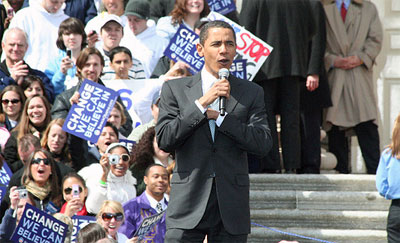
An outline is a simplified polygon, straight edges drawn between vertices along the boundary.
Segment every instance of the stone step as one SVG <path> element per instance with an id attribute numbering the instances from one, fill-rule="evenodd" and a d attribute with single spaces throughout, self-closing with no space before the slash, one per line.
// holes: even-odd
<path id="1" fill-rule="evenodd" d="M 250 190 L 275 190 L 314 191 L 376 191 L 375 182 L 375 177 L 374 175 L 330 174 L 305 174 L 301 175 L 293 174 L 250 174 Z"/>
<path id="2" fill-rule="evenodd" d="M 250 208 L 255 209 L 292 209 L 309 210 L 307 209 L 316 210 L 355 210 L 359 211 L 361 210 L 370 211 L 378 210 L 387 211 L 390 205 L 390 200 L 387 200 L 380 196 L 378 192 L 374 191 L 368 192 L 362 192 L 358 191 L 354 192 L 348 191 L 329 191 L 325 192 L 321 191 L 258 191 L 252 190 L 250 193 Z"/>
<path id="3" fill-rule="evenodd" d="M 363 230 L 345 229 L 341 230 L 331 229 L 321 229 L 317 228 L 313 229 L 297 228 L 273 228 L 275 229 L 304 236 L 310 237 L 322 240 L 326 242 L 347 243 L 383 243 L 387 242 L 386 237 L 387 235 L 385 230 Z M 276 243 L 282 240 L 295 240 L 302 243 L 314 243 L 319 241 L 314 240 L 301 238 L 296 236 L 291 236 L 260 227 L 252 226 L 252 231 L 248 238 L 248 243 L 256 243 L 260 242 L 265 243 Z"/>
<path id="4" fill-rule="evenodd" d="M 268 210 L 250 209 L 251 221 L 255 223 L 270 227 L 277 227 L 286 228 L 295 227 L 302 228 L 333 229 L 359 229 L 382 230 L 386 230 L 387 211 L 338 211 L 316 210 L 303 210 L 293 209 L 295 210 L 281 209 Z"/>

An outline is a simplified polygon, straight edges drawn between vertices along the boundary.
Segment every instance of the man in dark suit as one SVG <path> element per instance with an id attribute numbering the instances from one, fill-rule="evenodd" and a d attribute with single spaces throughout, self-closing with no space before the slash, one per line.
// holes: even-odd
<path id="1" fill-rule="evenodd" d="M 263 161 L 264 170 L 269 171 L 273 171 L 280 170 L 280 164 L 279 145 L 276 124 L 275 115 L 280 114 L 280 120 L 281 128 L 280 137 L 282 149 L 283 165 L 287 173 L 294 173 L 300 166 L 300 127 L 299 123 L 300 83 L 306 79 L 308 67 L 309 43 L 315 31 L 315 24 L 312 9 L 308 0 L 249 0 L 243 2 L 240 18 L 241 25 L 274 48 L 270 55 L 257 74 L 254 80 L 264 88 L 268 120 L 270 126 L 273 139 L 273 147 L 271 151 Z"/>
<path id="2" fill-rule="evenodd" d="M 156 127 L 158 145 L 162 150 L 170 152 L 175 151 L 176 163 L 171 181 L 170 201 L 167 212 L 167 225 L 166 242 L 202 242 L 206 234 L 210 242 L 246 242 L 250 227 L 249 198 L 249 182 L 247 158 L 247 151 L 265 157 L 272 145 L 272 141 L 265 111 L 263 90 L 257 84 L 231 76 L 227 79 L 218 80 L 218 73 L 221 68 L 229 69 L 236 52 L 235 34 L 230 25 L 221 21 L 213 21 L 204 26 L 200 34 L 200 42 L 197 46 L 198 55 L 205 57 L 205 64 L 201 72 L 194 76 L 165 82 L 162 89 L 159 107 L 159 117 Z M 222 117 L 215 105 L 221 96 L 227 97 L 226 115 Z"/>

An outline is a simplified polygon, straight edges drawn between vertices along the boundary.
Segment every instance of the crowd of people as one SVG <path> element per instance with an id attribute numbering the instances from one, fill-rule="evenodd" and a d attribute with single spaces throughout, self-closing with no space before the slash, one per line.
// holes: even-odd
<path id="1" fill-rule="evenodd" d="M 216 165 L 208 167 L 211 157 L 204 158 L 197 146 L 204 138 L 200 130 L 178 133 L 187 125 L 197 129 L 198 123 L 190 125 L 186 112 L 194 107 L 183 108 L 187 98 L 179 96 L 186 92 L 174 79 L 191 76 L 188 64 L 165 57 L 163 52 L 181 24 L 201 35 L 197 49 L 200 56 L 204 56 L 206 63 L 201 75 L 208 79 L 217 65 L 223 66 L 236 56 L 236 44 L 228 41 L 223 60 L 212 66 L 206 66 L 214 56 L 209 56 L 208 33 L 200 34 L 211 8 L 206 0 L 0 0 L 1 61 L 0 66 L 0 143 L 1 155 L 13 173 L 0 208 L 0 240 L 9 243 L 26 203 L 53 214 L 95 216 L 98 222 L 82 229 L 77 237 L 78 242 L 139 242 L 135 234 L 144 218 L 167 210 L 171 192 L 173 197 L 168 219 L 172 222 L 175 214 L 188 216 L 177 224 L 192 224 L 213 203 L 229 204 L 217 195 L 233 192 L 229 185 L 220 192 L 216 186 L 218 174 L 230 174 Z M 230 149 L 224 158 L 239 163 L 229 170 L 242 173 L 232 184 L 239 183 L 241 187 L 235 201 L 245 209 L 240 216 L 247 222 L 246 207 L 248 203 L 248 172 L 277 173 L 320 173 L 321 155 L 320 134 L 321 126 L 329 130 L 329 149 L 338 158 L 337 173 L 350 173 L 348 137 L 355 133 L 359 140 L 361 149 L 369 174 L 375 174 L 380 158 L 379 136 L 376 123 L 377 110 L 372 77 L 372 67 L 382 45 L 382 29 L 376 7 L 368 1 L 335 0 L 250 0 L 242 2 L 241 12 L 233 11 L 226 16 L 275 48 L 252 81 L 262 87 L 246 86 L 247 92 L 255 92 L 251 98 L 241 100 L 241 105 L 256 109 L 258 113 L 245 115 L 246 110 L 233 114 L 241 121 L 250 120 L 243 129 L 227 115 L 224 120 L 204 109 L 206 116 L 215 117 L 217 129 L 216 139 L 224 140 L 223 150 Z M 79 103 L 79 90 L 85 78 L 104 86 L 109 80 L 126 80 L 156 78 L 164 81 L 170 89 L 155 93 L 146 112 L 150 119 L 136 127 L 120 96 L 96 144 L 65 132 L 62 128 L 72 105 Z M 167 230 L 165 216 L 144 238 L 162 243 Z M 234 220 L 235 214 L 228 215 L 230 207 L 217 208 L 219 220 Z M 225 230 L 246 233 L 246 222 L 232 225 L 224 223 Z M 197 107 L 213 107 L 209 95 L 206 100 L 195 96 Z M 186 157 L 205 162 L 201 165 L 182 164 Z M 229 92 L 236 92 L 234 83 L 221 85 Z M 197 170 L 204 172 L 213 181 L 202 181 Z M 196 196 L 204 204 L 192 203 L 193 190 L 197 188 Z M 131 150 L 121 139 L 132 140 L 135 144 Z M 174 179 L 174 187 L 169 186 L 173 171 L 180 172 Z M 232 134 L 221 122 L 239 130 Z M 194 183 L 199 179 L 204 185 L 187 186 L 186 182 Z M 217 32 L 212 38 L 231 35 L 224 32 Z M 199 86 L 204 95 L 212 88 Z M 26 190 L 28 197 L 20 199 L 21 190 Z M 173 119 L 183 119 L 183 124 L 174 124 Z M 277 129 L 277 117 L 280 117 L 280 136 Z M 261 135 L 271 135 L 271 144 Z M 218 24 L 211 28 L 230 29 Z M 194 218 L 188 210 L 199 212 Z M 202 118 L 193 112 L 192 118 Z M 398 149 L 391 154 L 398 157 Z M 242 151 L 248 151 L 244 159 Z M 74 195 L 76 187 L 80 193 Z"/>

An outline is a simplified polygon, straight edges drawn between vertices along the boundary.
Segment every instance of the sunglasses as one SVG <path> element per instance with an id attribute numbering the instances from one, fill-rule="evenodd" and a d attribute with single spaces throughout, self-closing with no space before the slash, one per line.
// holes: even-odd
<path id="1" fill-rule="evenodd" d="M 45 165 L 50 165 L 50 160 L 46 158 L 42 159 L 43 158 L 37 158 L 33 159 L 31 163 L 32 165 L 35 164 L 40 164 L 42 161 L 44 164 Z"/>
<path id="2" fill-rule="evenodd" d="M 4 99 L 1 101 L 3 105 L 6 105 L 10 103 L 15 104 L 19 103 L 21 101 L 18 99 L 14 99 L 10 100 L 6 99 Z"/>
<path id="3" fill-rule="evenodd" d="M 64 189 L 64 193 L 67 195 L 69 195 L 72 191 L 73 190 L 72 187 L 69 187 Z M 82 193 L 83 189 L 80 185 L 79 188 L 79 193 Z"/>
<path id="4" fill-rule="evenodd" d="M 115 160 L 118 162 L 121 157 L 122 161 L 127 162 L 130 160 L 130 156 L 127 154 L 117 155 L 119 154 L 111 154 L 110 157 L 115 157 Z"/>
<path id="5" fill-rule="evenodd" d="M 121 222 L 123 219 L 123 214 L 121 213 L 114 213 L 116 214 L 110 213 L 103 213 L 102 215 L 102 219 L 105 221 L 111 221 L 112 218 L 115 218 L 116 221 Z"/>

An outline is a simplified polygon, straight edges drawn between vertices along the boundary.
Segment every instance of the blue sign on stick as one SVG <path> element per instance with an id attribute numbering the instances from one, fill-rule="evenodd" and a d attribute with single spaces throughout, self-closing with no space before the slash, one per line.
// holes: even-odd
<path id="1" fill-rule="evenodd" d="M 39 242 L 46 243 L 64 243 L 68 230 L 68 226 L 64 223 L 58 220 L 49 214 L 42 211 L 27 203 L 25 209 L 17 227 L 11 238 L 12 242 L 29 243 L 35 243 Z"/>
<path id="2" fill-rule="evenodd" d="M 94 143 L 96 143 L 100 135 L 112 109 L 118 97 L 118 93 L 100 84 L 85 79 L 79 90 L 80 95 L 79 102 L 76 104 L 72 105 L 65 122 L 63 126 L 63 130 L 71 134 Z"/>

